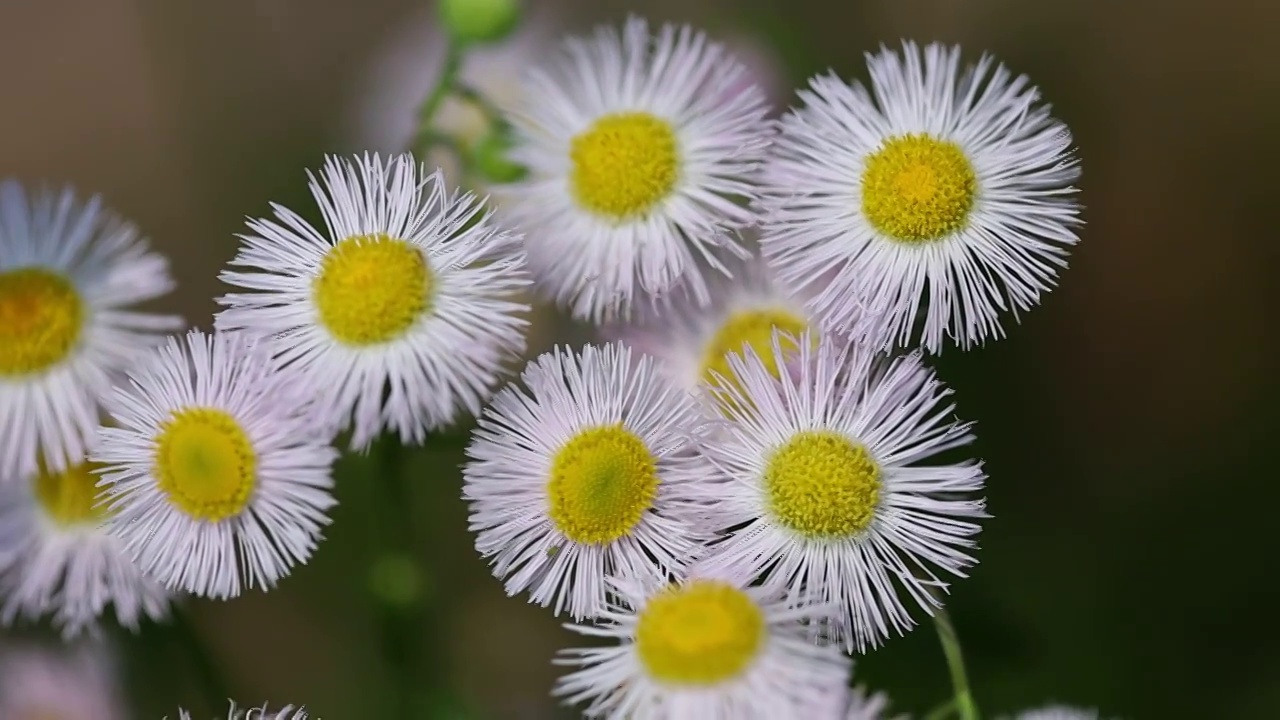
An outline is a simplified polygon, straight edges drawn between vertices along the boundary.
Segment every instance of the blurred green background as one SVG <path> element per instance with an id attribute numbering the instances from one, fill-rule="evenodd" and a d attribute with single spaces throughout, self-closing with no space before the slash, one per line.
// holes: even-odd
<path id="1" fill-rule="evenodd" d="M 1239 0 L 1085 0 L 1069 3 L 998 0 L 809 0 L 606 2 L 535 2 L 554 33 L 640 12 L 655 20 L 693 21 L 721 37 L 776 51 L 784 87 L 828 67 L 862 78 L 862 52 L 906 38 L 963 43 L 971 60 L 984 50 L 1031 77 L 1074 131 L 1083 161 L 1084 238 L 1060 287 L 1005 341 L 968 354 L 945 352 L 938 368 L 957 390 L 961 416 L 979 421 L 979 453 L 988 462 L 990 520 L 974 576 L 955 585 L 951 609 L 969 657 L 977 697 L 990 716 L 1057 699 L 1129 718 L 1271 718 L 1280 706 L 1280 630 L 1268 620 L 1280 597 L 1275 580 L 1277 483 L 1266 445 L 1275 433 L 1276 305 L 1266 283 L 1277 267 L 1276 168 L 1280 166 L 1280 65 L 1273 60 L 1280 5 Z M 433 72 L 432 7 L 422 0 L 220 0 L 8 0 L 0 5 L 0 62 L 5 78 L 0 114 L 0 175 L 74 184 L 134 219 L 171 259 L 181 287 L 175 301 L 192 324 L 209 327 L 219 268 L 232 256 L 244 216 L 266 214 L 271 200 L 311 212 L 303 171 L 327 153 L 394 148 Z M 325 720 L 368 716 L 361 703 L 386 683 L 364 590 L 369 491 L 358 457 L 344 460 L 332 532 L 314 560 L 272 592 L 192 608 L 240 703 L 300 703 Z M 547 612 L 506 596 L 474 551 L 459 493 L 456 450 L 417 453 L 412 471 L 423 562 L 430 572 L 438 629 L 430 647 L 480 718 L 573 717 L 549 700 L 553 651 L 574 641 Z M 947 693 L 946 671 L 928 625 L 859 661 L 860 679 L 892 693 L 898 710 L 921 713 Z M 139 718 L 156 718 L 183 705 L 211 718 L 186 667 L 176 661 L 133 665 Z M 538 351 L 565 335 L 542 315 L 531 348 Z"/>

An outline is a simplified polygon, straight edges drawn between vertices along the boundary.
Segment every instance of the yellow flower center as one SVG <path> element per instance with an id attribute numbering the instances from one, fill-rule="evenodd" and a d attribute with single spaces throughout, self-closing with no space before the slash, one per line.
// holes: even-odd
<path id="1" fill-rule="evenodd" d="M 215 522 L 238 515 L 249 502 L 256 484 L 257 455 L 246 432 L 230 414 L 215 408 L 192 407 L 177 411 L 161 426 L 155 456 L 154 471 L 159 487 L 177 507 L 195 519 Z"/>
<path id="2" fill-rule="evenodd" d="M 34 492 L 36 500 L 48 517 L 60 525 L 67 526 L 99 522 L 108 514 L 105 506 L 97 505 L 99 490 L 96 485 L 100 477 L 94 472 L 102 466 L 86 462 L 71 467 L 60 473 L 48 473 L 41 462 L 41 468 L 34 480 Z"/>
<path id="3" fill-rule="evenodd" d="M 650 599 L 639 615 L 636 631 L 636 647 L 640 659 L 652 678 L 671 683 L 693 685 L 711 685 L 733 678 L 749 667 L 766 640 L 766 623 L 760 607 L 741 590 L 720 581 L 696 580 L 682 586 L 674 586 Z"/>
<path id="4" fill-rule="evenodd" d="M 74 286 L 67 277 L 38 266 L 0 272 L 0 377 L 15 377 L 44 371 L 62 361 L 74 350 L 84 327 L 86 311 L 85 304 Z"/>
<path id="5" fill-rule="evenodd" d="M 798 338 L 808 327 L 807 322 L 801 317 L 787 310 L 766 308 L 740 312 L 732 315 L 724 322 L 707 345 L 704 353 L 701 376 L 704 382 L 711 386 L 734 387 L 745 394 L 745 390 L 734 376 L 729 363 L 729 354 L 741 355 L 745 346 L 749 346 L 758 356 L 769 373 L 775 377 L 780 377 L 780 369 L 772 347 L 773 331 L 781 331 L 780 346 L 784 353 L 798 350 L 798 346 L 792 338 Z M 720 402 L 728 404 L 732 402 L 726 397 L 722 397 Z M 718 381 L 715 374 L 724 379 Z"/>
<path id="6" fill-rule="evenodd" d="M 572 169 L 570 181 L 573 195 L 581 205 L 590 211 L 617 221 L 644 215 L 670 194 L 678 178 L 679 158 L 676 134 L 669 123 L 648 113 L 629 112 L 602 116 L 589 129 L 572 138 L 570 150 Z"/>
<path id="7" fill-rule="evenodd" d="M 977 194 L 977 176 L 967 156 L 956 143 L 937 139 L 925 134 L 910 134 L 888 139 L 882 147 L 868 158 L 862 180 L 862 211 L 874 228 L 902 243 L 919 243 L 942 238 L 966 226 Z"/>
<path id="8" fill-rule="evenodd" d="M 346 238 L 335 245 L 323 259 L 319 274 L 313 282 L 313 297 L 321 322 L 337 340 L 348 345 L 365 346 L 388 342 L 402 335 L 423 315 L 430 311 L 435 278 L 421 249 L 405 241 L 379 234 Z"/>
<path id="9" fill-rule="evenodd" d="M 874 519 L 880 496 L 880 468 L 865 448 L 834 432 L 822 431 L 803 431 L 795 434 L 768 458 L 764 474 L 764 483 L 772 515 L 784 526 L 807 536 L 826 538 L 846 537 L 866 530 Z"/>
<path id="10" fill-rule="evenodd" d="M 656 459 L 639 437 L 619 424 L 583 430 L 566 442 L 553 459 L 547 490 L 549 503 L 549 515 L 559 530 L 569 539 L 581 544 L 602 544 L 614 541 L 628 534 L 652 505 L 659 485 Z"/>

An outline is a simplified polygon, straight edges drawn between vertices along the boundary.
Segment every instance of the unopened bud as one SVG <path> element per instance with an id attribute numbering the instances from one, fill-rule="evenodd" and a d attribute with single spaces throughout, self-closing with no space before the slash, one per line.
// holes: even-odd
<path id="1" fill-rule="evenodd" d="M 494 42 L 505 38 L 515 28 L 520 17 L 520 0 L 439 0 L 439 8 L 441 22 L 456 41 L 465 44 Z"/>

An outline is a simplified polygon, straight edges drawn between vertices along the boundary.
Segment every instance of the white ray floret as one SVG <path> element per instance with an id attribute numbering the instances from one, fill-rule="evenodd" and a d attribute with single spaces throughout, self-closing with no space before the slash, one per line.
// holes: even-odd
<path id="1" fill-rule="evenodd" d="M 1073 184 L 1080 174 L 1067 127 L 1053 118 L 1026 76 L 1014 76 L 987 55 L 961 73 L 960 48 L 905 42 L 901 53 L 885 49 L 868 59 L 872 90 L 831 75 L 816 76 L 800 94 L 803 105 L 784 116 L 767 172 L 762 243 L 765 256 L 784 280 L 802 286 L 831 271 L 835 278 L 816 292 L 809 306 L 827 328 L 846 328 L 857 312 L 855 298 L 886 318 L 891 338 L 904 346 L 919 344 L 936 353 L 946 337 L 963 349 L 1004 335 L 1000 316 L 1028 311 L 1054 286 L 1071 247 L 1077 242 L 1078 209 Z"/>
<path id="2" fill-rule="evenodd" d="M 227 716 L 227 720 L 305 720 L 309 717 L 304 706 L 296 707 L 288 704 L 278 711 L 269 711 L 267 705 L 253 706 L 246 709 L 238 707 L 236 703 L 232 700 Z M 186 709 L 179 709 L 179 720 L 193 720 L 192 716 Z"/>
<path id="3" fill-rule="evenodd" d="M 471 528 L 477 533 L 476 546 L 512 595 L 528 591 L 531 601 L 579 619 L 600 613 L 606 604 L 605 575 L 664 580 L 685 567 L 708 536 L 697 531 L 695 520 L 701 508 L 688 500 L 692 485 L 704 480 L 711 470 L 691 448 L 703 425 L 692 397 L 664 379 L 648 357 L 634 358 L 630 350 L 615 344 L 584 347 L 579 354 L 560 347 L 532 361 L 520 378 L 527 391 L 510 387 L 501 391 L 479 421 L 464 470 L 464 497 L 471 505 Z"/>
<path id="4" fill-rule="evenodd" d="M 955 422 L 947 391 L 915 354 L 887 362 L 864 346 L 830 338 L 816 341 L 806 336 L 799 339 L 799 354 L 793 371 L 776 377 L 752 349 L 729 360 L 735 380 L 719 389 L 729 422 L 703 452 L 729 481 L 706 485 L 723 538 L 710 549 L 707 564 L 734 573 L 748 573 L 808 601 L 834 603 L 839 609 L 830 622 L 830 637 L 850 650 L 876 646 L 893 631 L 901 634 L 915 624 L 899 592 L 927 611 L 942 604 L 931 592 L 948 589 L 933 568 L 959 576 L 976 561 L 968 554 L 985 513 L 981 493 L 984 477 L 979 461 L 937 462 L 934 455 L 972 442 L 969 425 Z M 776 337 L 772 349 L 776 362 L 783 362 L 784 348 Z"/>
<path id="5" fill-rule="evenodd" d="M 833 608 L 817 606 L 792 606 L 779 591 L 755 587 L 731 577 L 695 571 L 689 578 L 672 585 L 613 580 L 618 596 L 596 624 L 568 626 L 582 635 L 613 640 L 618 644 L 565 651 L 557 663 L 579 668 L 561 679 L 554 692 L 570 703 L 586 703 L 585 716 L 639 720 L 773 720 L 777 718 L 806 718 L 838 720 L 831 713 L 845 695 L 852 661 L 836 647 L 814 645 L 810 624 L 822 621 Z"/>
<path id="6" fill-rule="evenodd" d="M 120 539 L 108 533 L 104 523 L 108 509 L 97 502 L 100 496 L 94 464 L 83 461 L 57 473 L 42 468 L 20 482 L 0 484 L 0 593 L 4 598 L 0 616 L 6 626 L 20 620 L 35 621 L 49 616 L 67 640 L 87 631 L 97 632 L 99 620 L 109 609 L 120 626 L 136 631 L 142 619 L 162 619 L 168 615 L 169 593 L 153 579 L 146 577 L 127 555 Z"/>
<path id="7" fill-rule="evenodd" d="M 525 248 L 539 289 L 578 318 L 598 322 L 629 316 L 637 298 L 661 299 L 678 288 L 705 302 L 707 274 L 724 270 L 712 251 L 744 252 L 735 230 L 754 223 L 754 215 L 743 202 L 757 197 L 755 177 L 772 132 L 763 91 L 747 81 L 749 71 L 722 47 L 691 27 L 664 25 L 653 35 L 646 21 L 632 17 L 621 30 L 602 26 L 591 37 L 568 39 L 554 60 L 530 73 L 523 103 L 511 109 L 517 143 L 510 156 L 529 170 L 525 179 L 503 190 L 504 206 L 514 223 L 526 231 Z"/>
<path id="8" fill-rule="evenodd" d="M 106 403 L 113 425 L 101 428 L 92 458 L 103 465 L 109 531 L 121 539 L 131 559 L 168 588 L 219 599 L 237 597 L 245 587 L 269 590 L 296 565 L 309 561 L 328 522 L 327 511 L 333 506 L 331 469 L 338 453 L 329 445 L 333 436 L 316 428 L 313 409 L 292 377 L 283 373 L 266 345 L 240 333 L 207 335 L 194 330 L 184 338 L 174 338 L 129 373 L 129 384 L 117 388 Z"/>
<path id="9" fill-rule="evenodd" d="M 137 228 L 105 209 L 97 196 L 82 203 L 71 188 L 29 194 L 17 180 L 0 181 L 0 482 L 17 482 L 36 470 L 41 462 L 54 473 L 82 459 L 98 423 L 98 399 L 109 390 L 116 375 L 169 333 L 182 327 L 180 318 L 136 311 L 133 306 L 169 293 L 174 286 L 165 258 L 149 251 Z"/>
<path id="10" fill-rule="evenodd" d="M 352 160 L 329 157 L 319 180 L 312 175 L 311 189 L 324 217 L 325 232 L 318 231 L 288 209 L 273 205 L 276 220 L 251 220 L 239 254 L 221 277 L 225 282 L 254 292 L 228 294 L 218 302 L 228 307 L 217 316 L 218 329 L 240 329 L 270 339 L 292 374 L 318 394 L 317 418 L 336 429 L 352 429 L 351 446 L 364 449 L 384 430 L 396 432 L 403 443 L 420 443 L 428 432 L 454 421 L 460 410 L 476 415 L 510 361 L 523 352 L 527 305 L 519 300 L 519 292 L 528 285 L 517 235 L 498 229 L 475 197 L 447 192 L 440 172 L 429 174 L 407 154 L 384 161 L 375 156 Z"/>

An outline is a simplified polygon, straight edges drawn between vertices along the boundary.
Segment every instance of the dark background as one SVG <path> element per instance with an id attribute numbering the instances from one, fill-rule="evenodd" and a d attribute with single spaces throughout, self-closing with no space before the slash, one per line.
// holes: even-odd
<path id="1" fill-rule="evenodd" d="M 1078 138 L 1087 228 L 1062 285 L 1003 342 L 967 354 L 944 352 L 938 369 L 957 389 L 961 416 L 979 421 L 979 453 L 988 462 L 990 520 L 974 576 L 958 583 L 950 606 L 969 657 L 977 698 L 990 716 L 1057 699 L 1129 718 L 1269 718 L 1280 705 L 1280 634 L 1274 621 L 1277 477 L 1265 447 L 1274 434 L 1275 307 L 1265 285 L 1275 270 L 1280 67 L 1274 55 L 1280 5 L 1242 0 L 1085 0 L 1074 2 L 991 0 L 794 0 L 630 3 L 580 1 L 553 21 L 567 30 L 641 11 L 654 20 L 693 20 L 719 36 L 750 37 L 777 49 L 787 86 L 828 67 L 863 78 L 862 52 L 905 38 L 963 43 L 970 61 L 985 49 L 1032 78 Z M 171 258 L 181 287 L 175 302 L 193 324 L 209 327 L 219 267 L 231 257 L 245 215 L 265 215 L 270 200 L 310 211 L 303 170 L 321 164 L 323 153 L 395 148 L 395 135 L 360 120 L 372 95 L 400 97 L 410 113 L 432 73 L 429 3 L 408 0 L 318 1 L 6 0 L 0 7 L 0 175 L 77 184 L 136 221 Z M 324 720 L 364 717 L 362 701 L 388 681 L 378 662 L 365 591 L 366 484 L 359 459 L 344 460 L 334 527 L 314 560 L 269 594 L 193 605 L 198 631 L 210 642 L 238 700 L 304 703 Z M 442 640 L 430 643 L 473 708 L 492 717 L 559 718 L 547 694 L 556 674 L 549 657 L 572 639 L 547 612 L 503 595 L 466 533 L 454 451 L 415 455 L 416 507 Z M 898 710 L 922 713 L 947 693 L 946 670 L 928 625 L 859 661 L 862 681 L 891 692 Z M 185 668 L 152 662 L 133 666 L 140 718 L 203 706 Z M 533 348 L 551 342 L 544 317 Z"/>

